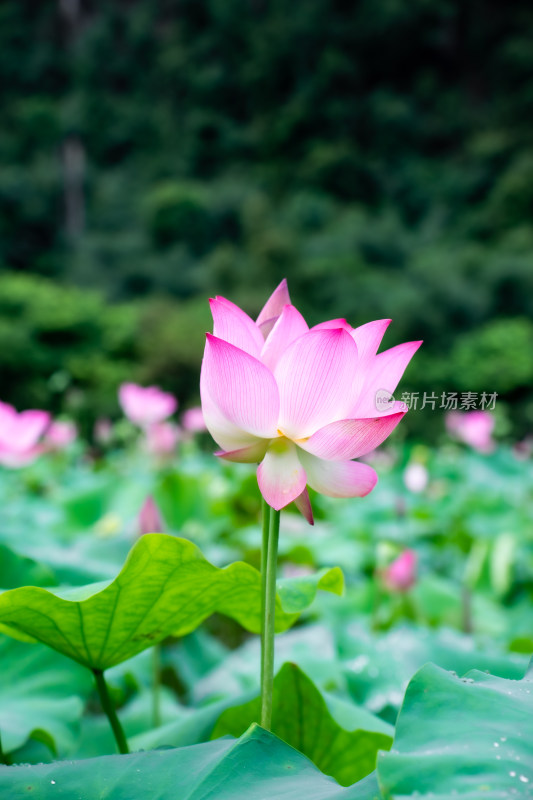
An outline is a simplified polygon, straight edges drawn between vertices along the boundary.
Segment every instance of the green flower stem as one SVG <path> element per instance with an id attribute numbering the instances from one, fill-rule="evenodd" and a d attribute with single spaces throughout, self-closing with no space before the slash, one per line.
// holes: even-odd
<path id="1" fill-rule="evenodd" d="M 261 560 L 260 569 L 261 567 L 261 603 L 262 601 L 261 613 L 261 688 L 263 686 L 264 676 L 265 633 L 264 619 L 265 615 L 267 562 L 268 545 L 269 535 L 270 516 L 271 506 L 262 498 L 262 537 Z"/>
<path id="2" fill-rule="evenodd" d="M 465 634 L 472 634 L 474 630 L 472 612 L 472 596 L 470 587 L 467 585 L 463 585 L 461 598 L 462 604 L 462 629 Z"/>
<path id="3" fill-rule="evenodd" d="M 161 693 L 160 689 L 161 681 L 161 644 L 155 644 L 152 649 L 152 707 L 152 724 L 154 728 L 161 726 Z"/>
<path id="4" fill-rule="evenodd" d="M 4 753 L 1 740 L 1 735 L 0 738 L 0 763 L 7 765 L 11 764 L 10 763 L 9 759 L 5 753 L 4 755 Z"/>
<path id="5" fill-rule="evenodd" d="M 280 512 L 268 507 L 268 536 L 265 535 L 266 524 L 263 525 L 263 544 L 261 570 L 262 574 L 262 635 L 261 640 L 262 648 L 261 671 L 261 726 L 267 730 L 271 728 L 274 661 L 275 617 L 277 559 L 280 519 Z"/>
<path id="6" fill-rule="evenodd" d="M 128 754 L 129 750 L 126 738 L 124 732 L 117 715 L 113 702 L 112 702 L 108 687 L 102 670 L 93 669 L 93 671 L 102 707 L 109 720 L 120 754 Z"/>

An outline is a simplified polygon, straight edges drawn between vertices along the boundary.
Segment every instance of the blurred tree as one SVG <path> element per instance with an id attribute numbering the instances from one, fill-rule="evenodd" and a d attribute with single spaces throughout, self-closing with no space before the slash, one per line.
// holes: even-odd
<path id="1" fill-rule="evenodd" d="M 464 375 L 464 351 L 515 316 L 524 319 L 533 315 L 533 145 L 528 111 L 533 108 L 533 8 L 528 1 L 428 0 L 341 3 L 336 0 L 309 0 L 299 8 L 281 0 L 116 0 L 100 4 L 90 0 L 5 0 L 0 6 L 0 248 L 0 269 L 35 273 L 103 292 L 108 301 L 133 301 L 145 314 L 151 337 L 133 342 L 130 357 L 145 378 L 176 381 L 183 396 L 197 392 L 197 344 L 188 352 L 173 344 L 182 322 L 159 317 L 178 313 L 190 328 L 208 325 L 198 311 L 208 294 L 225 293 L 254 312 L 281 277 L 288 276 L 294 297 L 313 321 L 329 316 L 345 316 L 355 323 L 381 316 L 394 316 L 389 345 L 407 337 L 425 338 L 425 347 L 408 374 L 415 387 L 444 386 Z M 525 338 L 519 334 L 520 348 L 509 353 L 511 375 L 521 374 Z M 508 387 L 509 399 L 531 408 L 531 389 Z M 5 398 L 21 396 L 12 372 L 2 374 Z M 85 380 L 99 385 L 97 362 L 87 359 Z M 64 370 L 63 353 L 55 352 L 57 370 Z"/>

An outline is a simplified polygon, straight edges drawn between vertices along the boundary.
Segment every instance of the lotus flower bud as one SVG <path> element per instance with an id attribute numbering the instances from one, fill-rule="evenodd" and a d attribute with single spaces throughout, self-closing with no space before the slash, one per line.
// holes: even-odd
<path id="1" fill-rule="evenodd" d="M 149 533 L 162 533 L 164 527 L 159 509 L 152 496 L 150 494 L 146 499 L 140 511 L 138 519 L 138 525 L 139 535 L 143 535 Z"/>
<path id="2" fill-rule="evenodd" d="M 416 581 L 416 575 L 417 557 L 415 551 L 407 549 L 397 558 L 381 573 L 383 582 L 385 586 L 389 591 L 396 592 L 406 592 L 413 586 Z"/>

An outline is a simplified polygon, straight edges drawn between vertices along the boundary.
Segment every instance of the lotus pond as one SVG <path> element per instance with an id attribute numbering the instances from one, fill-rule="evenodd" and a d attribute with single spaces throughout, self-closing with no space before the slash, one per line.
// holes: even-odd
<path id="1" fill-rule="evenodd" d="M 259 726 L 260 592 L 260 496 L 253 468 L 214 459 L 209 441 L 201 435 L 181 443 L 178 458 L 157 463 L 135 442 L 96 453 L 77 442 L 22 469 L 1 471 L 0 594 L 0 727 L 3 762 L 0 774 L 1 800 L 72 798 L 288 798 L 503 798 L 533 793 L 533 681 L 527 670 L 533 647 L 531 603 L 533 591 L 532 461 L 503 446 L 486 455 L 449 442 L 436 449 L 395 443 L 374 453 L 380 483 L 366 498 L 336 500 L 312 493 L 314 528 L 292 507 L 282 513 L 276 605 L 276 646 L 271 733 Z M 153 496 L 163 531 L 140 536 L 139 514 L 147 496 Z M 391 566 L 407 552 L 414 554 L 409 581 L 395 582 Z M 119 754 L 106 704 L 116 710 L 130 755 Z M 416 485 L 408 477 L 414 465 L 427 477 Z M 96 691 L 104 674 L 107 694 Z"/>

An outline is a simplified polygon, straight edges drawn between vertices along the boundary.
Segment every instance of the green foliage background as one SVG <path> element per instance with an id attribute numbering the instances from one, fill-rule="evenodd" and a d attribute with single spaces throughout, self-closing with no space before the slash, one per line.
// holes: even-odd
<path id="1" fill-rule="evenodd" d="M 0 5 L 0 355 L 2 398 L 22 406 L 45 405 L 87 416 L 116 412 L 115 387 L 125 377 L 158 383 L 193 402 L 205 330 L 210 327 L 206 296 L 224 293 L 253 313 L 280 279 L 288 277 L 293 298 L 312 323 L 329 316 L 346 316 L 353 325 L 383 316 L 395 319 L 386 345 L 414 337 L 426 340 L 401 387 L 422 391 L 496 391 L 508 401 L 515 435 L 530 430 L 533 417 L 533 140 L 529 120 L 533 102 L 533 8 L 524 0 L 509 4 L 471 0 L 385 0 L 381 3 L 310 0 L 296 6 L 280 0 L 116 0 L 99 4 L 91 0 L 7 0 Z M 82 199 L 82 221 L 70 224 L 64 204 L 69 180 Z M 420 433 L 436 415 L 419 413 L 408 421 Z M 66 163 L 69 145 L 78 153 L 77 171 Z"/>

